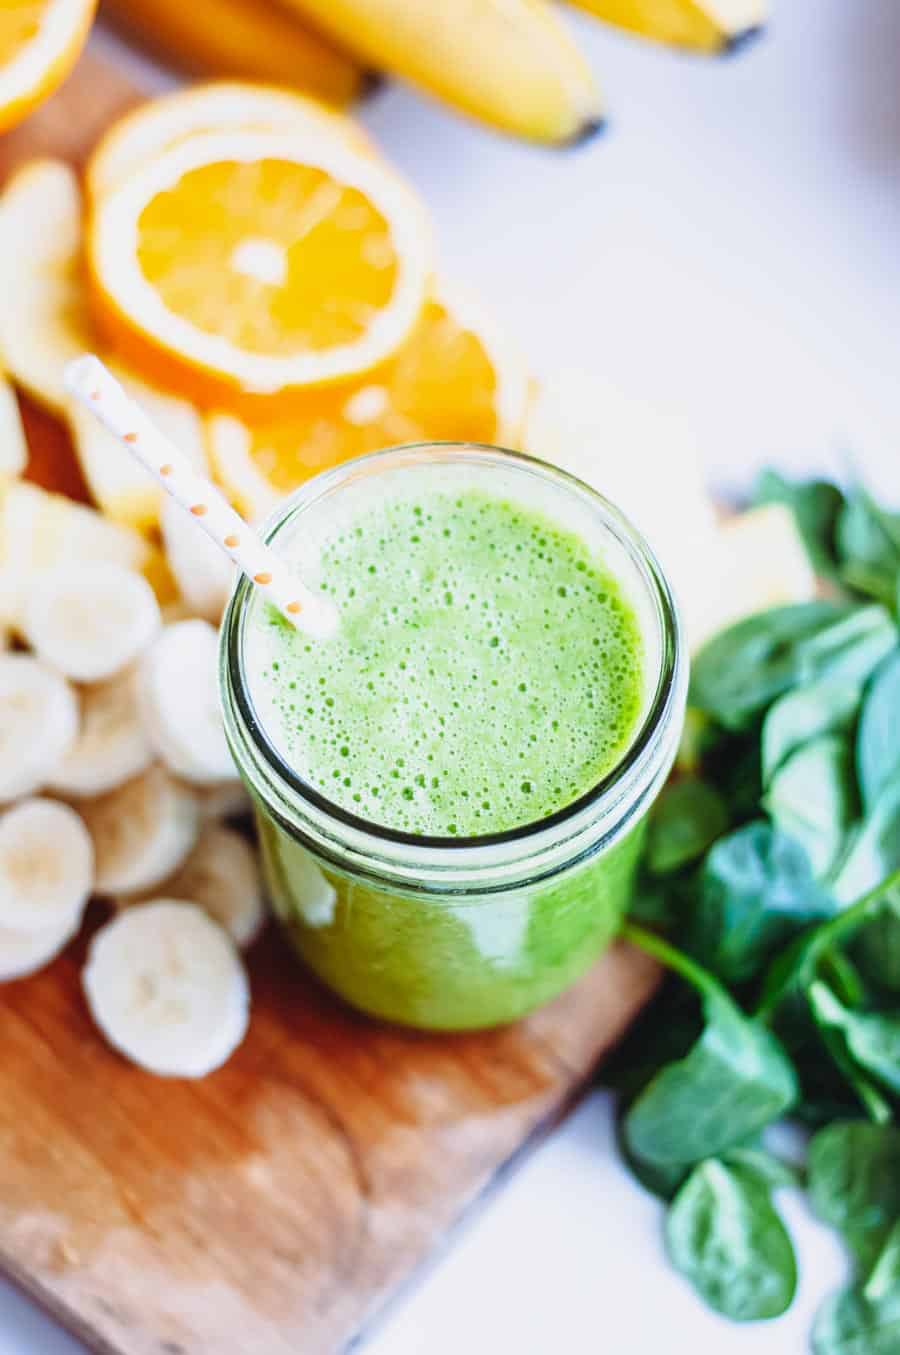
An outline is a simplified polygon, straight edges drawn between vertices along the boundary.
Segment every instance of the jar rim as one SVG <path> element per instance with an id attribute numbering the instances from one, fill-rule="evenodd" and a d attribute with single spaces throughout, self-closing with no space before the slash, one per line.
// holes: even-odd
<path id="1" fill-rule="evenodd" d="M 658 678 L 639 728 L 620 759 L 592 787 L 551 815 L 499 832 L 475 835 L 422 835 L 388 827 L 358 815 L 329 799 L 295 772 L 270 739 L 254 707 L 244 669 L 243 632 L 253 591 L 249 580 L 243 576 L 235 587 L 223 622 L 221 648 L 222 697 L 227 711 L 232 701 L 240 717 L 241 730 L 285 791 L 335 824 L 371 840 L 377 848 L 408 848 L 425 857 L 430 853 L 448 854 L 457 857 L 483 849 L 523 844 L 579 821 L 589 811 L 605 808 L 614 792 L 644 764 L 659 732 L 676 711 L 685 686 L 681 626 L 675 601 L 659 562 L 646 540 L 621 512 L 600 493 L 570 473 L 530 455 L 486 444 L 445 441 L 406 444 L 369 453 L 342 463 L 309 479 L 278 507 L 262 525 L 262 535 L 270 543 L 323 494 L 360 469 L 420 462 L 425 452 L 515 464 L 574 492 L 603 516 L 605 526 L 629 556 L 651 596 L 660 625 Z"/>

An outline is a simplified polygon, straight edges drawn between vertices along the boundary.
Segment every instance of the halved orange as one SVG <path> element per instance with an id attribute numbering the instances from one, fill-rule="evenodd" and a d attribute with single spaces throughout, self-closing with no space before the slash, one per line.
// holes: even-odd
<path id="1" fill-rule="evenodd" d="M 240 81 L 218 80 L 195 84 L 144 102 L 116 121 L 95 146 L 86 165 L 85 177 L 88 194 L 95 199 L 112 190 L 150 159 L 193 135 L 204 132 L 262 130 L 291 132 L 328 138 L 365 154 L 373 149 L 361 124 L 314 98 L 269 85 Z"/>
<path id="2" fill-rule="evenodd" d="M 94 311 L 100 331 L 125 360 L 152 380 L 200 403 L 240 413 L 290 406 L 305 388 L 358 376 L 392 356 L 410 333 L 421 311 L 431 264 L 430 234 L 422 206 L 400 179 L 373 159 L 317 135 L 261 131 L 199 133 L 151 159 L 96 201 L 88 229 L 87 254 Z"/>
<path id="3" fill-rule="evenodd" d="M 454 296 L 452 305 L 442 296 L 429 299 L 411 336 L 394 359 L 355 384 L 308 393 L 303 406 L 287 416 L 248 425 L 230 416 L 214 415 L 207 420 L 208 450 L 215 475 L 243 513 L 254 520 L 264 516 L 288 492 L 313 474 L 357 455 L 391 445 L 428 440 L 442 440 L 516 444 L 522 434 L 530 385 L 523 365 L 466 299 Z"/>
<path id="4" fill-rule="evenodd" d="M 20 121 L 59 86 L 72 69 L 83 47 L 95 13 L 97 0 L 5 0 L 0 7 L 0 131 L 7 129 Z"/>

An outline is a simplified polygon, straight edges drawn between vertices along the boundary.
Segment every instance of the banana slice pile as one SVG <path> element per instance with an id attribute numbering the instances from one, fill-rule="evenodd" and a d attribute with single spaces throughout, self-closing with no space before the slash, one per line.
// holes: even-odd
<path id="1" fill-rule="evenodd" d="M 217 629 L 233 580 L 232 568 L 194 523 L 164 506 L 157 486 L 65 395 L 60 378 L 66 360 L 92 343 L 81 274 L 82 203 L 75 174 L 63 163 L 36 160 L 15 174 L 0 203 L 0 282 L 6 303 L 0 312 L 0 345 L 13 383 L 68 426 L 95 509 L 22 480 L 29 452 L 12 385 L 0 374 L 0 981 L 25 977 L 49 963 L 79 931 L 88 899 L 98 895 L 114 914 L 92 937 L 83 982 L 89 1009 L 111 1045 L 143 1068 L 168 1076 L 198 1077 L 219 1066 L 242 1040 L 248 1021 L 248 983 L 239 951 L 258 936 L 266 911 L 256 850 L 227 820 L 250 808 L 227 749 L 216 694 Z M 147 387 L 132 374 L 120 372 L 125 382 L 200 469 L 207 468 L 201 418 L 189 403 Z"/>
<path id="2" fill-rule="evenodd" d="M 154 590 L 135 565 L 89 555 L 90 533 L 77 535 L 75 552 L 54 532 L 42 547 L 53 563 L 19 567 L 19 602 L 8 607 L 10 633 L 19 647 L 0 653 L 0 981 L 24 977 L 50 962 L 79 930 L 89 897 L 99 894 L 116 912 L 92 937 L 82 983 L 91 1013 L 111 1045 L 140 1066 L 163 1076 L 200 1077 L 221 1065 L 242 1040 L 249 1020 L 248 980 L 238 950 L 254 941 L 264 922 L 265 906 L 256 852 L 244 836 L 223 820 L 247 806 L 228 751 L 216 697 L 216 630 L 208 620 L 194 616 L 166 623 Z"/>

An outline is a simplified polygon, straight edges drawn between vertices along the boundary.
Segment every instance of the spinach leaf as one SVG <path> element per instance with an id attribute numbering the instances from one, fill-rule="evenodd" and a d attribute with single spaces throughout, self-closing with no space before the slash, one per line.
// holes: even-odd
<path id="1" fill-rule="evenodd" d="M 856 965 L 844 950 L 834 946 L 822 956 L 818 969 L 837 996 L 846 1006 L 857 1007 L 863 1005 L 867 998 L 866 985 Z"/>
<path id="2" fill-rule="evenodd" d="M 897 627 L 885 607 L 874 604 L 852 607 L 849 614 L 801 640 L 797 646 L 798 681 L 806 683 L 828 675 L 834 680 L 851 681 L 863 684 L 898 643 Z"/>
<path id="3" fill-rule="evenodd" d="M 726 1165 L 754 1177 L 762 1184 L 774 1189 L 802 1185 L 804 1180 L 804 1173 L 800 1168 L 759 1146 L 744 1146 L 729 1150 L 722 1158 Z"/>
<path id="4" fill-rule="evenodd" d="M 838 902 L 845 903 L 872 887 L 900 866 L 900 778 L 887 785 L 868 814 L 831 881 L 831 891 Z"/>
<path id="5" fill-rule="evenodd" d="M 831 915 L 835 909 L 831 900 L 815 881 L 808 857 L 800 845 L 761 819 L 741 828 L 715 842 L 703 862 L 695 886 L 695 902 L 687 939 L 687 948 L 725 982 L 740 982 L 753 976 L 776 948 L 814 919 Z"/>
<path id="6" fill-rule="evenodd" d="M 666 980 L 629 1029 L 621 1042 L 601 1066 L 598 1077 L 602 1086 L 616 1089 L 623 1103 L 629 1104 L 665 1063 L 684 1056 L 699 1037 L 703 1028 L 701 1003 L 693 987 L 680 983 L 672 976 L 667 976 Z"/>
<path id="7" fill-rule="evenodd" d="M 900 888 L 883 897 L 873 916 L 859 929 L 854 940 L 853 954 L 868 982 L 891 993 L 900 993 Z"/>
<path id="8" fill-rule="evenodd" d="M 900 573 L 900 516 L 881 509 L 864 489 L 855 486 L 837 520 L 836 536 L 841 578 L 849 588 L 872 597 L 891 607 L 896 598 L 897 578 Z"/>
<path id="9" fill-rule="evenodd" d="M 900 781 L 900 649 L 897 649 L 876 671 L 862 705 L 856 747 L 856 762 L 863 803 L 867 810 L 873 809 L 878 799 L 892 781 Z"/>
<path id="10" fill-rule="evenodd" d="M 822 1021 L 842 1032 L 851 1055 L 860 1066 L 893 1092 L 900 1094 L 900 1012 L 859 1012 L 846 1008 L 825 984 L 816 981 L 811 987 L 810 996 Z"/>
<path id="11" fill-rule="evenodd" d="M 711 1158 L 696 1166 L 668 1209 L 665 1232 L 669 1258 L 712 1309 L 738 1322 L 771 1319 L 787 1310 L 796 1291 L 797 1267 L 791 1239 L 772 1203 L 768 1188 L 754 1177 Z"/>
<path id="12" fill-rule="evenodd" d="M 876 1086 L 857 1065 L 848 1050 L 843 1035 L 820 1018 L 807 990 L 798 989 L 780 1004 L 771 1024 L 794 1064 L 800 1087 L 800 1097 L 792 1115 L 811 1128 L 819 1128 L 835 1119 L 855 1117 L 863 1113 L 876 1122 L 890 1120 L 890 1106 Z M 838 952 L 828 952 L 819 963 L 819 970 L 832 969 L 832 956 Z"/>
<path id="13" fill-rule="evenodd" d="M 896 1355 L 900 1347 L 900 1280 L 894 1291 L 876 1300 L 868 1299 L 864 1290 L 854 1287 L 843 1290 L 825 1300 L 815 1318 L 812 1335 L 812 1355 Z"/>
<path id="14" fill-rule="evenodd" d="M 695 777 L 684 777 L 664 788 L 651 812 L 644 858 L 649 872 L 658 875 L 670 873 L 697 859 L 728 826 L 728 810 L 722 798 L 710 785 Z"/>
<path id="15" fill-rule="evenodd" d="M 777 829 L 802 845 L 817 878 L 823 878 L 835 862 L 857 810 L 857 796 L 850 745 L 846 738 L 828 733 L 797 748 L 775 773 L 763 803 Z"/>
<path id="16" fill-rule="evenodd" d="M 762 731 L 762 771 L 764 783 L 768 785 L 778 768 L 793 752 L 820 735 L 849 732 L 860 704 L 861 689 L 858 683 L 831 679 L 824 679 L 788 692 L 777 700 L 766 715 Z"/>
<path id="17" fill-rule="evenodd" d="M 864 1273 L 868 1273 L 900 1212 L 900 1130 L 890 1125 L 877 1125 L 861 1121 L 838 1121 L 819 1131 L 810 1142 L 808 1160 L 808 1184 L 810 1204 L 816 1215 L 840 1232 Z"/>
<path id="18" fill-rule="evenodd" d="M 768 1018 L 775 1016 L 782 1004 L 791 1000 L 815 980 L 819 963 L 828 952 L 856 932 L 877 912 L 882 900 L 900 888 L 900 866 L 879 881 L 839 914 L 808 929 L 798 937 L 774 959 L 765 977 L 756 1016 Z"/>
<path id="19" fill-rule="evenodd" d="M 791 482 L 772 469 L 766 469 L 757 479 L 752 498 L 753 504 L 782 503 L 792 509 L 800 533 L 816 573 L 823 577 L 832 577 L 836 570 L 836 527 L 838 518 L 844 504 L 844 496 L 836 486 L 826 481 L 818 480 Z"/>
<path id="20" fill-rule="evenodd" d="M 681 1164 L 667 1165 L 649 1163 L 632 1153 L 624 1133 L 624 1120 L 620 1117 L 616 1126 L 616 1134 L 618 1146 L 626 1163 L 641 1186 L 649 1193 L 666 1202 L 673 1198 L 689 1173 L 690 1168 Z"/>
<path id="21" fill-rule="evenodd" d="M 801 641 L 851 617 L 857 609 L 849 605 L 826 600 L 778 607 L 746 618 L 716 635 L 702 647 L 694 661 L 689 700 L 691 705 L 705 711 L 726 728 L 737 731 L 748 728 L 762 711 L 799 680 L 797 651 Z"/>
<path id="22" fill-rule="evenodd" d="M 900 1216 L 898 1216 L 873 1266 L 864 1286 L 864 1291 L 869 1300 L 878 1300 L 890 1292 L 895 1292 L 900 1284 Z"/>
<path id="23" fill-rule="evenodd" d="M 792 687 L 825 678 L 862 683 L 895 645 L 898 635 L 888 612 L 882 607 L 819 601 L 776 608 L 751 616 L 718 634 L 702 648 L 694 663 L 690 701 L 732 731 L 750 728 L 767 707 Z"/>
<path id="24" fill-rule="evenodd" d="M 896 1355 L 900 1347 L 900 1218 L 888 1237 L 867 1281 L 863 1284 L 846 1289 L 826 1299 L 816 1316 L 812 1337 L 813 1355 Z"/>
<path id="25" fill-rule="evenodd" d="M 667 1063 L 651 1079 L 628 1110 L 624 1124 L 625 1139 L 632 1154 L 650 1163 L 664 1166 L 689 1165 L 739 1145 L 784 1113 L 794 1102 L 798 1090 L 794 1070 L 775 1036 L 744 1013 L 711 975 L 656 936 L 630 924 L 622 934 L 673 969 L 700 993 L 706 1022 L 701 1035 L 683 1058 Z"/>
<path id="26" fill-rule="evenodd" d="M 823 1044 L 835 1067 L 868 1117 L 877 1125 L 889 1124 L 892 1118 L 892 1108 L 882 1093 L 855 1059 L 850 1049 L 845 1035 L 833 1021 L 833 1007 L 829 1004 L 836 999 L 824 983 L 815 982 L 809 987 L 808 1000 Z"/>

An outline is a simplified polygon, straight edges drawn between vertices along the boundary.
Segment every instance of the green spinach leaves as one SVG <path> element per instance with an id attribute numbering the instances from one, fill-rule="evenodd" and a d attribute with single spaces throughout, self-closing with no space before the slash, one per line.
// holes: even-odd
<path id="1" fill-rule="evenodd" d="M 755 614 L 713 637 L 696 657 L 691 684 L 691 701 L 725 728 L 738 731 L 751 727 L 776 699 L 793 688 L 826 678 L 861 684 L 896 645 L 896 629 L 886 608 L 879 605 L 858 606 L 848 603 L 824 600 L 790 605 Z"/>
<path id="2" fill-rule="evenodd" d="M 762 472 L 755 487 L 754 503 L 781 502 L 791 509 L 815 570 L 824 579 L 839 581 L 850 594 L 874 599 L 889 607 L 897 607 L 897 582 L 900 575 L 900 514 L 881 508 L 862 486 L 856 485 L 846 495 L 836 486 L 820 480 L 793 483 L 772 470 Z"/>
<path id="3" fill-rule="evenodd" d="M 817 1132 L 811 1141 L 808 1156 L 808 1186 L 810 1203 L 815 1213 L 839 1232 L 864 1273 L 873 1264 L 900 1214 L 900 1129 L 855 1121 L 838 1121 Z"/>
<path id="4" fill-rule="evenodd" d="M 651 812 L 645 851 L 645 864 L 651 875 L 663 875 L 680 869 L 698 859 L 725 830 L 728 825 L 728 810 L 724 799 L 713 787 L 696 777 L 685 777 L 670 784 L 664 788 Z"/>
<path id="5" fill-rule="evenodd" d="M 833 900 L 817 885 L 808 856 L 799 842 L 761 818 L 719 839 L 707 853 L 698 872 L 690 912 L 684 932 L 688 949 L 726 983 L 740 983 L 756 975 L 775 950 L 811 921 L 834 912 Z"/>
<path id="6" fill-rule="evenodd" d="M 711 1157 L 697 1166 L 677 1193 L 666 1217 L 665 1235 L 668 1254 L 674 1265 L 693 1285 L 711 1308 L 738 1322 L 776 1317 L 788 1308 L 794 1296 L 797 1279 L 796 1259 L 789 1236 L 772 1202 L 769 1188 L 756 1176 Z"/>
<path id="7" fill-rule="evenodd" d="M 869 810 L 873 809 L 879 797 L 889 785 L 900 779 L 900 651 L 894 651 L 875 674 L 860 713 L 856 752 L 857 771 L 863 803 Z"/>
<path id="8" fill-rule="evenodd" d="M 789 1110 L 797 1095 L 797 1081 L 792 1067 L 773 1032 L 745 1015 L 715 979 L 658 938 L 630 925 L 624 933 L 673 969 L 700 993 L 706 1022 L 700 1036 L 684 1057 L 665 1064 L 639 1093 L 624 1119 L 624 1137 L 632 1156 L 656 1166 L 684 1168 L 739 1145 Z"/>
<path id="9" fill-rule="evenodd" d="M 823 1305 L 811 1335 L 814 1355 L 900 1355 L 900 635 L 900 515 L 881 509 L 862 488 L 846 493 L 822 481 L 793 484 L 769 472 L 758 486 L 758 501 L 782 501 L 792 509 L 817 572 L 830 583 L 831 598 L 757 613 L 714 637 L 696 657 L 690 690 L 688 772 L 666 789 L 650 820 L 638 908 L 624 935 L 665 964 L 670 976 L 656 1005 L 628 1038 L 617 1060 L 621 1146 L 638 1179 L 666 1201 L 665 1245 L 673 1263 L 712 1308 L 738 1321 L 772 1318 L 788 1308 L 796 1286 L 796 1262 L 772 1193 L 804 1176 L 813 1210 L 839 1232 L 856 1267 L 851 1285 Z M 786 1114 L 814 1127 L 804 1174 L 788 1168 L 761 1145 L 760 1134 Z"/>

